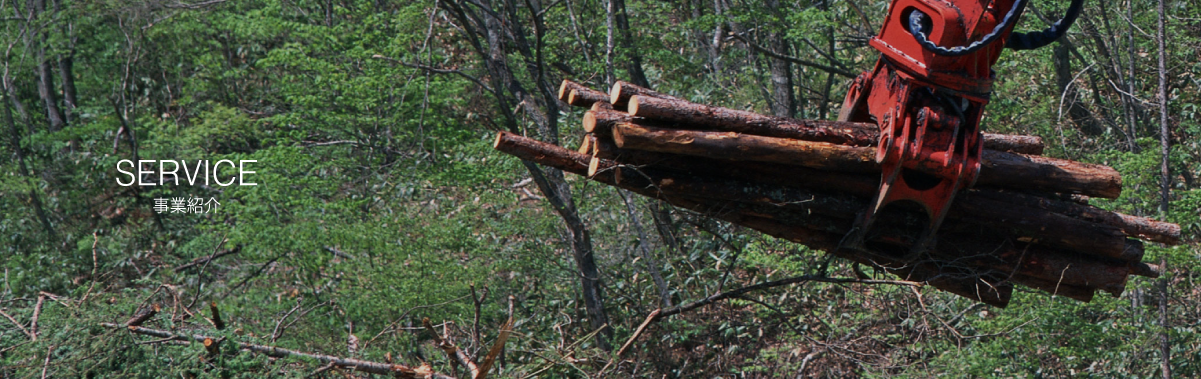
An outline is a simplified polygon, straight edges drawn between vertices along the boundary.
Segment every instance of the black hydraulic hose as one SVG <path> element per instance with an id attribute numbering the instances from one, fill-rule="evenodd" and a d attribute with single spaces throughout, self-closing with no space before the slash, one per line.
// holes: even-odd
<path id="1" fill-rule="evenodd" d="M 1000 37 L 1003 31 L 1015 23 L 1019 15 L 1026 5 L 1027 0 L 1017 0 L 1000 23 L 996 25 L 992 31 L 981 39 L 966 46 L 958 46 L 949 48 L 938 45 L 928 40 L 926 33 L 922 28 L 922 22 L 926 15 L 920 11 L 915 10 L 910 13 L 909 20 L 910 32 L 923 47 L 939 55 L 950 56 L 960 56 L 972 53 L 990 44 Z"/>
<path id="2" fill-rule="evenodd" d="M 1065 14 L 1057 21 L 1048 28 L 1040 32 L 1020 33 L 1012 33 L 1006 44 L 1006 48 L 1017 50 L 1028 50 L 1040 48 L 1049 44 L 1059 39 L 1064 35 L 1081 13 L 1083 0 L 1073 0 Z"/>

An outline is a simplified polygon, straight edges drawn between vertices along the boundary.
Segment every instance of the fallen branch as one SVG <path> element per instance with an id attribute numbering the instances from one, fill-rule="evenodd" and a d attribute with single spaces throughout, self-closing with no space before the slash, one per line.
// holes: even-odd
<path id="1" fill-rule="evenodd" d="M 345 259 L 354 259 L 354 256 L 339 249 L 335 247 L 329 246 L 323 246 L 323 249 L 335 256 Z"/>
<path id="2" fill-rule="evenodd" d="M 46 296 L 42 295 L 39 295 L 32 314 L 31 319 L 30 331 L 32 340 L 36 341 L 38 332 L 38 321 L 43 305 Z"/>
<path id="3" fill-rule="evenodd" d="M 128 320 L 123 324 L 126 326 L 138 326 L 153 317 L 162 308 L 157 304 L 153 304 L 151 307 L 145 308 L 138 312 L 135 316 Z"/>
<path id="4" fill-rule="evenodd" d="M 95 231 L 93 234 L 94 240 L 92 247 L 93 268 L 91 274 L 89 278 L 91 282 L 88 289 L 84 295 L 81 299 L 81 303 L 87 300 L 88 297 L 92 291 L 96 282 L 96 274 L 98 263 L 96 248 L 98 241 L 98 235 Z"/>
<path id="5" fill-rule="evenodd" d="M 178 273 L 197 266 L 204 265 L 218 258 L 225 256 L 239 253 L 241 251 L 242 245 L 236 245 L 234 248 L 221 251 L 211 255 L 197 258 L 188 263 L 175 267 L 174 271 Z"/>
<path id="6" fill-rule="evenodd" d="M 453 379 L 453 377 L 433 372 L 431 367 L 427 364 L 415 367 L 411 367 L 398 364 L 388 364 L 298 351 L 269 346 L 230 341 L 236 343 L 239 349 L 278 358 L 298 357 L 312 359 L 325 364 L 332 364 L 338 367 L 347 368 L 366 373 L 385 375 L 394 375 L 401 378 L 426 378 Z M 127 329 L 132 333 L 162 338 L 168 340 L 191 342 L 217 341 L 212 337 L 200 335 L 186 335 L 173 333 L 169 331 L 133 326 L 127 326 L 111 323 L 103 323 L 99 325 L 114 329 Z"/>
<path id="7" fill-rule="evenodd" d="M 921 287 L 924 283 L 904 280 L 870 280 L 843 278 L 834 278 L 812 275 L 805 275 L 774 281 L 764 282 L 712 295 L 704 299 L 660 312 L 649 321 L 652 322 L 708 305 L 718 301 L 741 296 L 749 292 L 792 284 L 808 282 L 818 282 L 844 284 L 889 285 L 900 285 L 914 287 Z"/>
<path id="8" fill-rule="evenodd" d="M 9 320 L 15 325 L 25 334 L 30 337 L 31 340 L 36 340 L 36 336 L 30 332 L 19 322 L 14 318 L 0 309 L 0 315 L 2 315 Z"/>
<path id="9" fill-rule="evenodd" d="M 481 374 L 480 368 L 468 355 L 451 342 L 439 335 L 430 322 L 429 318 L 423 318 L 422 323 L 425 328 L 432 334 L 438 347 L 445 352 L 447 356 L 461 365 L 468 370 L 471 378 L 479 378 Z"/>

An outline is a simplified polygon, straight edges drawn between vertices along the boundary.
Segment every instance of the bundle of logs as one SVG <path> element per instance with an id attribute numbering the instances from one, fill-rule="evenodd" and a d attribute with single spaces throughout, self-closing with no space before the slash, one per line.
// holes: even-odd
<path id="1" fill-rule="evenodd" d="M 608 94 L 565 80 L 558 96 L 570 105 L 590 108 L 583 117 L 584 141 L 577 151 L 501 131 L 493 147 L 516 157 L 579 175 L 832 254 L 1000 308 L 1010 302 L 1014 283 L 1086 302 L 1099 290 L 1120 295 L 1130 274 L 1156 278 L 1162 268 L 1143 262 L 1143 240 L 1167 244 L 1180 244 L 1179 225 L 1112 212 L 1088 205 L 1089 197 L 1117 198 L 1121 191 L 1121 176 L 1111 167 L 1039 156 L 1044 148 L 1039 137 L 985 134 L 981 170 L 976 185 L 956 197 L 932 247 L 915 259 L 908 250 L 926 223 L 924 211 L 897 206 L 880 215 L 866 238 L 866 249 L 847 249 L 841 244 L 878 189 L 880 170 L 874 156 L 878 130 L 875 124 L 787 119 L 694 103 L 623 82 L 616 83 Z"/>

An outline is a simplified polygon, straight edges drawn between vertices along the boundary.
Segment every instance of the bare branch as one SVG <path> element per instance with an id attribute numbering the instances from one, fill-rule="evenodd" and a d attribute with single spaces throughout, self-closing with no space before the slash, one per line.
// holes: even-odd
<path id="1" fill-rule="evenodd" d="M 461 365 L 468 370 L 471 378 L 478 378 L 480 375 L 480 370 L 476 363 L 464 352 L 452 343 L 439 335 L 430 322 L 429 318 L 423 318 L 422 322 L 425 329 L 431 333 L 438 347 L 445 352 L 447 356 Z"/>
<path id="2" fill-rule="evenodd" d="M 761 52 L 771 57 L 788 61 L 797 64 L 817 69 L 849 78 L 856 78 L 857 74 L 847 70 L 818 63 L 791 56 L 785 55 L 758 45 L 752 42 L 740 34 L 733 34 L 733 38 L 737 39 L 753 49 Z"/>
<path id="3" fill-rule="evenodd" d="M 458 75 L 471 81 L 480 86 L 489 92 L 493 92 L 493 89 L 484 83 L 480 79 L 470 75 L 460 70 L 452 69 L 445 69 L 437 68 L 421 64 L 410 63 L 376 54 L 371 58 L 389 61 L 407 67 L 414 68 L 437 74 L 453 74 Z"/>
<path id="4" fill-rule="evenodd" d="M 867 280 L 843 278 L 834 278 L 811 275 L 805 275 L 776 281 L 764 282 L 757 284 L 719 293 L 691 303 L 660 312 L 654 320 L 658 320 L 708 305 L 721 300 L 738 297 L 749 292 L 792 284 L 808 282 L 818 282 L 842 284 L 892 285 L 898 285 L 914 287 L 920 287 L 924 284 L 919 282 L 900 280 Z"/>
<path id="5" fill-rule="evenodd" d="M 297 357 L 312 359 L 317 361 L 366 373 L 385 375 L 391 375 L 402 378 L 424 378 L 453 379 L 453 377 L 436 373 L 432 369 L 428 364 L 413 367 L 397 364 L 388 364 L 298 351 L 269 346 L 230 341 L 230 343 L 236 343 L 239 349 L 261 354 L 276 358 Z M 169 331 L 133 326 L 126 326 L 110 323 L 100 323 L 101 326 L 116 329 L 127 329 L 132 333 L 161 338 L 165 341 L 174 340 L 202 342 L 206 340 L 215 341 L 212 337 L 200 335 L 185 335 L 173 333 Z"/>
<path id="6" fill-rule="evenodd" d="M 15 325 L 25 334 L 29 336 L 31 340 L 36 340 L 36 336 L 35 336 L 30 332 L 19 322 L 14 318 L 0 309 L 0 314 L 11 321 Z"/>

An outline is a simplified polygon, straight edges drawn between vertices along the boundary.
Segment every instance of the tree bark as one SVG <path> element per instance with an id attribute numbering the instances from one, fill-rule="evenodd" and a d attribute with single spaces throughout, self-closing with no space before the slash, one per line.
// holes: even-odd
<path id="1" fill-rule="evenodd" d="M 751 112 L 710 106 L 677 100 L 645 96 L 633 96 L 629 102 L 629 113 L 634 116 L 655 120 L 669 120 L 699 130 L 718 130 L 772 137 L 788 138 L 853 146 L 870 146 L 875 144 L 878 134 L 876 125 L 830 121 L 796 120 L 761 115 Z"/>
<path id="2" fill-rule="evenodd" d="M 768 62 L 772 86 L 771 106 L 773 114 L 778 117 L 792 118 L 796 116 L 797 108 L 793 87 L 792 65 L 789 61 L 769 56 Z M 783 35 L 785 28 L 780 23 L 776 22 L 772 24 L 774 30 L 767 34 L 767 42 L 769 49 L 786 54 L 788 45 L 784 41 Z M 766 4 L 769 9 L 776 10 L 780 7 L 779 0 L 768 0 Z"/>
<path id="3" fill-rule="evenodd" d="M 874 160 L 875 152 L 873 148 L 856 147 L 827 143 L 744 134 L 694 131 L 646 127 L 631 123 L 624 123 L 616 126 L 612 137 L 619 148 L 741 161 L 752 161 L 790 164 L 824 170 L 857 173 L 879 172 L 878 164 Z"/>
<path id="4" fill-rule="evenodd" d="M 570 105 L 580 107 L 591 107 L 594 103 L 601 102 L 608 102 L 608 95 L 602 92 L 594 90 L 572 81 L 568 80 L 564 80 L 559 88 L 557 95 L 558 99 L 565 102 Z"/>
<path id="5" fill-rule="evenodd" d="M 880 172 L 874 158 L 876 149 L 744 134 L 667 129 L 647 127 L 631 123 L 621 123 L 614 130 L 614 139 L 618 146 L 624 148 L 731 160 L 782 163 L 826 170 L 859 173 Z M 1083 194 L 1089 196 L 1115 198 L 1121 193 L 1121 175 L 1109 167 L 1066 160 L 985 150 L 983 155 L 977 186 Z"/>

